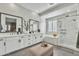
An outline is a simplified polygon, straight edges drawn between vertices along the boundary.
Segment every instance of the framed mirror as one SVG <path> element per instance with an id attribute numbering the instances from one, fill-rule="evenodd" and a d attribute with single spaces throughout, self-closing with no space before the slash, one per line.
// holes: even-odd
<path id="1" fill-rule="evenodd" d="M 23 27 L 22 29 L 23 25 L 23 22 L 22 17 L 9 14 L 4 13 L 0 13 L 0 31 L 1 33 L 10 32 L 18 32 L 20 30 L 18 30 L 19 28 L 22 33 Z"/>
<path id="2" fill-rule="evenodd" d="M 33 20 L 34 19 L 29 19 L 29 32 L 37 32 L 39 28 L 39 21 Z"/>

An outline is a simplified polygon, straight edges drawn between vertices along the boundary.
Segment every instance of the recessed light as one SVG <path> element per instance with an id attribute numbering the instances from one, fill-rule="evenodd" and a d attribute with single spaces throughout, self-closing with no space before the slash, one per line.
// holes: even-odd
<path id="1" fill-rule="evenodd" d="M 67 12 L 70 12 L 72 10 L 67 10 Z"/>
<path id="2" fill-rule="evenodd" d="M 10 3 L 10 6 L 13 7 L 16 5 L 14 3 Z"/>

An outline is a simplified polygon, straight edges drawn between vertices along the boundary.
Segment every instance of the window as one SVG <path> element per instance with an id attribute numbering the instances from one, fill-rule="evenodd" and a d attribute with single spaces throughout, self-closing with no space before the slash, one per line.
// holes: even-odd
<path id="1" fill-rule="evenodd" d="M 47 26 L 48 24 L 47 30 L 48 28 L 47 32 L 52 32 L 52 26 L 53 28 L 52 23 L 52 22 L 53 21 L 49 20 Z"/>
<path id="2" fill-rule="evenodd" d="M 53 20 L 47 19 L 46 22 L 46 33 L 55 32 L 57 32 L 57 20 Z"/>
<path id="3" fill-rule="evenodd" d="M 57 32 L 57 20 L 53 20 L 53 32 Z"/>

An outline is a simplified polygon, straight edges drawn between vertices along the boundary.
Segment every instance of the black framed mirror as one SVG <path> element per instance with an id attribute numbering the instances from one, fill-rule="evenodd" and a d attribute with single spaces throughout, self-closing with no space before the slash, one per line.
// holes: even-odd
<path id="1" fill-rule="evenodd" d="M 33 20 L 34 19 L 29 19 L 29 30 L 30 34 L 31 32 L 35 33 L 33 32 L 38 32 L 38 29 L 40 32 L 39 25 L 39 21 Z"/>
<path id="2" fill-rule="evenodd" d="M 0 33 L 15 32 L 18 32 L 18 28 L 22 29 L 21 30 L 22 33 L 23 31 L 23 18 L 19 16 L 9 14 L 0 12 Z"/>

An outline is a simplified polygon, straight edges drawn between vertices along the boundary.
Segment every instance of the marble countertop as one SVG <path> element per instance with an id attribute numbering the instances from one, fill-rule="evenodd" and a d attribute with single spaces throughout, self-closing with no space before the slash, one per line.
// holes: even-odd
<path id="1" fill-rule="evenodd" d="M 12 37 L 21 36 L 30 35 L 34 35 L 32 34 L 36 35 L 35 34 L 37 35 L 37 33 L 30 34 L 28 33 L 19 34 L 15 33 L 0 33 L 0 38 L 8 37 Z"/>
<path id="2" fill-rule="evenodd" d="M 30 35 L 28 34 L 9 34 L 11 35 L 7 34 L 0 34 L 0 38 L 5 37 L 12 37 L 19 36 Z"/>
<path id="3" fill-rule="evenodd" d="M 45 34 L 44 37 L 50 37 L 56 39 L 60 38 L 59 37 L 59 35 L 56 36 Z"/>

